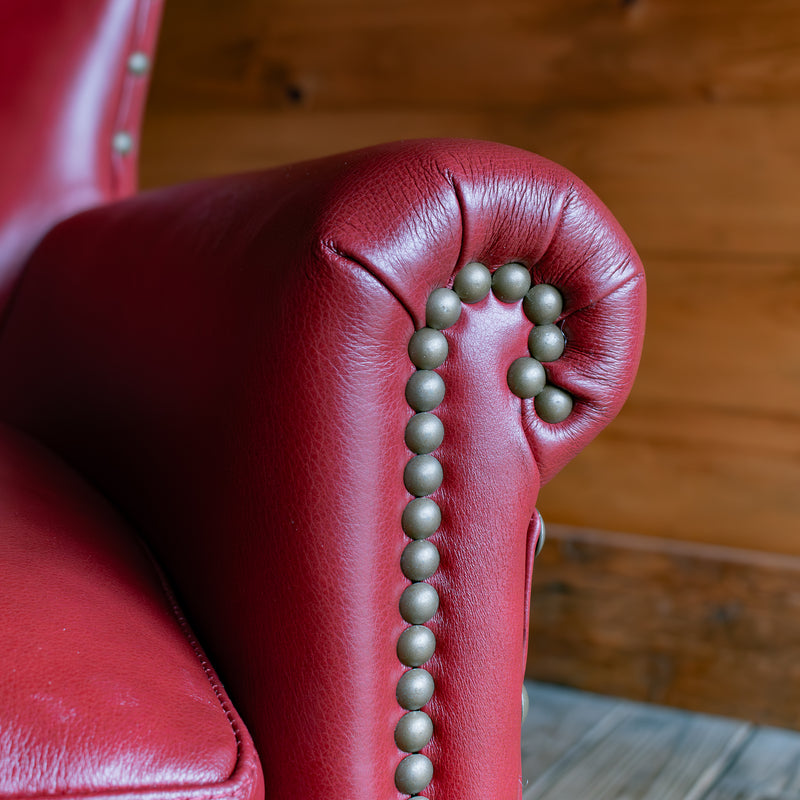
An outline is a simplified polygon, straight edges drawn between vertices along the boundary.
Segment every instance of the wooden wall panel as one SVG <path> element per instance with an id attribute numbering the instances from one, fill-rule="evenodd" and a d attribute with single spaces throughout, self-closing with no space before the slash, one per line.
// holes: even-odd
<path id="1" fill-rule="evenodd" d="M 615 695 L 747 719 L 759 723 L 800 728 L 800 564 L 799 558 L 578 529 L 549 525 L 548 540 L 536 564 L 533 591 L 528 677 Z"/>
<path id="2" fill-rule="evenodd" d="M 712 0 L 698 3 L 687 0 L 512 0 L 406 0 L 392 3 L 361 0 L 214 0 L 168 0 L 165 19 L 166 35 L 153 100 L 160 106 L 220 104 L 230 107 L 279 108 L 294 105 L 330 109 L 427 108 L 434 110 L 480 107 L 484 109 L 614 105 L 632 103 L 794 99 L 800 90 L 799 45 L 796 34 L 800 12 L 794 0 Z"/>
<path id="3" fill-rule="evenodd" d="M 640 376 L 630 402 L 616 423 L 542 492 L 541 506 L 547 520 L 667 537 L 800 554 L 800 137 L 800 5 L 790 0 L 696 2 L 692 0 L 459 0 L 383 4 L 365 0 L 227 0 L 169 0 L 144 137 L 142 177 L 146 187 L 215 174 L 264 167 L 393 139 L 427 136 L 462 136 L 496 140 L 533 150 L 564 164 L 586 180 L 619 218 L 643 256 L 649 279 L 649 325 Z"/>
<path id="4" fill-rule="evenodd" d="M 800 127 L 800 105 L 786 103 L 765 109 L 749 105 L 719 108 L 706 105 L 665 109 L 543 110 L 529 113 L 403 109 L 380 111 L 252 111 L 232 110 L 150 111 L 144 133 L 143 185 L 150 186 L 236 169 L 252 169 L 328 154 L 393 139 L 438 136 L 492 139 L 532 150 L 567 166 L 593 187 L 620 220 L 643 255 L 800 255 L 797 223 L 800 218 L 800 149 L 797 144 Z"/>

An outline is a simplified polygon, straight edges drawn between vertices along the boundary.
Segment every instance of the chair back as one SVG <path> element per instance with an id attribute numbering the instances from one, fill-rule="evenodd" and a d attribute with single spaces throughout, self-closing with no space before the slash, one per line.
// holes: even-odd
<path id="1" fill-rule="evenodd" d="M 41 237 L 60 219 L 91 206 L 128 195 L 135 189 L 140 124 L 163 0 L 5 0 L 0 5 L 0 163 L 0 318 L 27 258 Z"/>

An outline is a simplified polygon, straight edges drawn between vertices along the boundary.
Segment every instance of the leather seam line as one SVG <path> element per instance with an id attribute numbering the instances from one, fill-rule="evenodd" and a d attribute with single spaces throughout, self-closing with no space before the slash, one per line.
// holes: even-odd
<path id="1" fill-rule="evenodd" d="M 188 621 L 180 608 L 161 568 L 156 564 L 155 560 L 148 550 L 148 554 L 156 570 L 162 590 L 169 604 L 173 614 L 188 642 L 191 646 L 207 680 L 212 689 L 229 724 L 234 735 L 236 746 L 236 764 L 230 775 L 226 779 L 226 783 L 234 773 L 241 762 L 242 750 L 241 732 L 227 701 L 223 698 L 221 688 L 218 681 L 212 675 L 209 662 L 202 651 L 198 641 L 190 627 Z"/>
<path id="2" fill-rule="evenodd" d="M 407 313 L 412 324 L 414 324 L 414 316 L 409 306 L 396 289 L 390 284 L 386 280 L 380 273 L 376 267 L 365 260 L 361 260 L 337 245 L 332 240 L 321 240 L 320 244 L 325 251 L 347 262 L 365 272 L 377 281 L 399 304 Z"/>
<path id="3" fill-rule="evenodd" d="M 221 684 L 212 673 L 211 666 L 179 605 L 162 569 L 147 546 L 140 539 L 139 541 L 153 567 L 164 595 L 172 613 L 187 641 L 190 645 L 201 668 L 229 724 L 236 743 L 236 762 L 231 772 L 222 782 L 214 784 L 198 784 L 193 787 L 176 787 L 173 791 L 178 793 L 203 789 L 213 790 L 215 786 L 220 789 L 211 793 L 209 797 L 221 798 L 233 797 L 239 794 L 238 782 L 230 785 L 232 778 L 236 779 L 236 774 L 242 764 L 242 739 L 240 727 L 234 716 L 230 705 L 223 696 Z M 242 782 L 252 785 L 254 781 L 253 769 L 251 765 L 242 776 Z"/>
<path id="4" fill-rule="evenodd" d="M 597 305 L 610 297 L 630 284 L 644 282 L 645 278 L 643 273 L 637 272 L 628 276 L 598 297 L 594 298 L 590 302 L 583 306 L 571 310 L 561 318 L 561 322 L 568 318 L 581 313 Z M 625 266 L 631 263 L 630 257 L 626 257 L 625 262 L 620 266 Z"/>
<path id="5" fill-rule="evenodd" d="M 467 238 L 467 221 L 466 202 L 462 188 L 449 168 L 444 168 L 441 173 L 452 189 L 458 208 L 460 223 L 460 231 L 461 235 L 460 240 L 458 257 L 454 268 L 454 272 L 461 265 L 465 257 L 465 253 Z"/>

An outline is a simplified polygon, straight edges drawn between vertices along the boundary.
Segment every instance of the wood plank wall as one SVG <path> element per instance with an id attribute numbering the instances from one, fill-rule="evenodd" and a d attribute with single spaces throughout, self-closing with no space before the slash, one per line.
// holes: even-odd
<path id="1" fill-rule="evenodd" d="M 800 561 L 798 557 L 562 526 L 550 525 L 547 543 L 537 562 L 534 574 L 528 676 L 611 695 L 741 718 L 758 723 L 800 729 Z"/>
<path id="2" fill-rule="evenodd" d="M 780 623 L 797 609 L 794 560 L 784 570 L 753 555 L 691 550 L 697 542 L 800 556 L 800 5 L 794 0 L 414 0 L 168 0 L 143 143 L 142 180 L 144 187 L 309 158 L 398 138 L 458 136 L 497 140 L 539 152 L 571 168 L 595 189 L 627 229 L 645 261 L 649 282 L 649 329 L 638 383 L 620 419 L 544 490 L 539 505 L 548 523 L 565 523 L 536 566 L 530 674 L 576 686 L 797 726 L 796 630 Z M 645 536 L 654 548 L 614 535 L 603 551 L 603 535 L 579 533 L 583 527 Z"/>
<path id="3" fill-rule="evenodd" d="M 631 401 L 617 422 L 542 493 L 541 506 L 546 519 L 576 525 L 800 554 L 800 6 L 793 0 L 536 0 L 407 0 L 391 3 L 373 0 L 168 0 L 143 145 L 142 181 L 145 188 L 228 171 L 258 168 L 398 138 L 426 136 L 463 136 L 497 140 L 537 151 L 573 169 L 599 193 L 628 231 L 646 263 L 650 288 L 648 339 L 639 379 Z"/>

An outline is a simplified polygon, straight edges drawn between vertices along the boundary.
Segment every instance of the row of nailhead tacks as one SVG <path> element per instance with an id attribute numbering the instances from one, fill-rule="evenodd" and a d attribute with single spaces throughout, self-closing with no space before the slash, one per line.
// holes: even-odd
<path id="1" fill-rule="evenodd" d="M 130 54 L 127 63 L 127 70 L 132 76 L 139 77 L 146 75 L 150 68 L 150 59 L 146 52 L 139 51 L 135 51 Z M 120 155 L 127 155 L 132 151 L 134 144 L 133 136 L 129 131 L 123 130 L 119 130 L 114 133 L 112 139 L 112 147 L 114 151 Z"/>
<path id="2" fill-rule="evenodd" d="M 433 655 L 436 643 L 433 632 L 425 625 L 438 610 L 439 598 L 436 589 L 425 581 L 437 571 L 441 555 L 429 538 L 441 524 L 441 510 L 429 496 L 442 484 L 443 472 L 440 462 L 431 453 L 443 442 L 444 430 L 441 420 L 431 412 L 443 401 L 446 386 L 436 370 L 448 356 L 448 341 L 441 331 L 455 324 L 461 314 L 461 303 L 478 303 L 492 291 L 503 303 L 522 301 L 526 315 L 535 325 L 528 340 L 531 357 L 517 358 L 508 369 L 508 386 L 521 398 L 535 397 L 535 410 L 544 421 L 559 422 L 567 417 L 573 404 L 569 394 L 547 383 L 543 362 L 557 359 L 564 350 L 564 336 L 554 324 L 562 309 L 562 295 L 553 287 L 543 283 L 531 289 L 530 273 L 522 264 L 509 262 L 492 273 L 483 265 L 474 261 L 458 271 L 452 289 L 438 288 L 431 293 L 426 304 L 426 327 L 417 330 L 410 339 L 408 353 L 416 369 L 406 385 L 406 400 L 414 412 L 405 430 L 406 445 L 414 454 L 404 470 L 404 484 L 413 497 L 402 514 L 402 529 L 411 540 L 402 552 L 401 569 L 410 582 L 400 597 L 400 614 L 409 625 L 401 634 L 396 647 L 399 661 L 409 668 L 399 679 L 396 691 L 397 701 L 406 712 L 395 727 L 395 744 L 407 754 L 396 767 L 395 782 L 399 791 L 427 800 L 418 794 L 433 780 L 433 764 L 421 751 L 433 736 L 433 722 L 422 709 L 430 700 L 435 689 L 432 675 L 422 667 Z"/>

